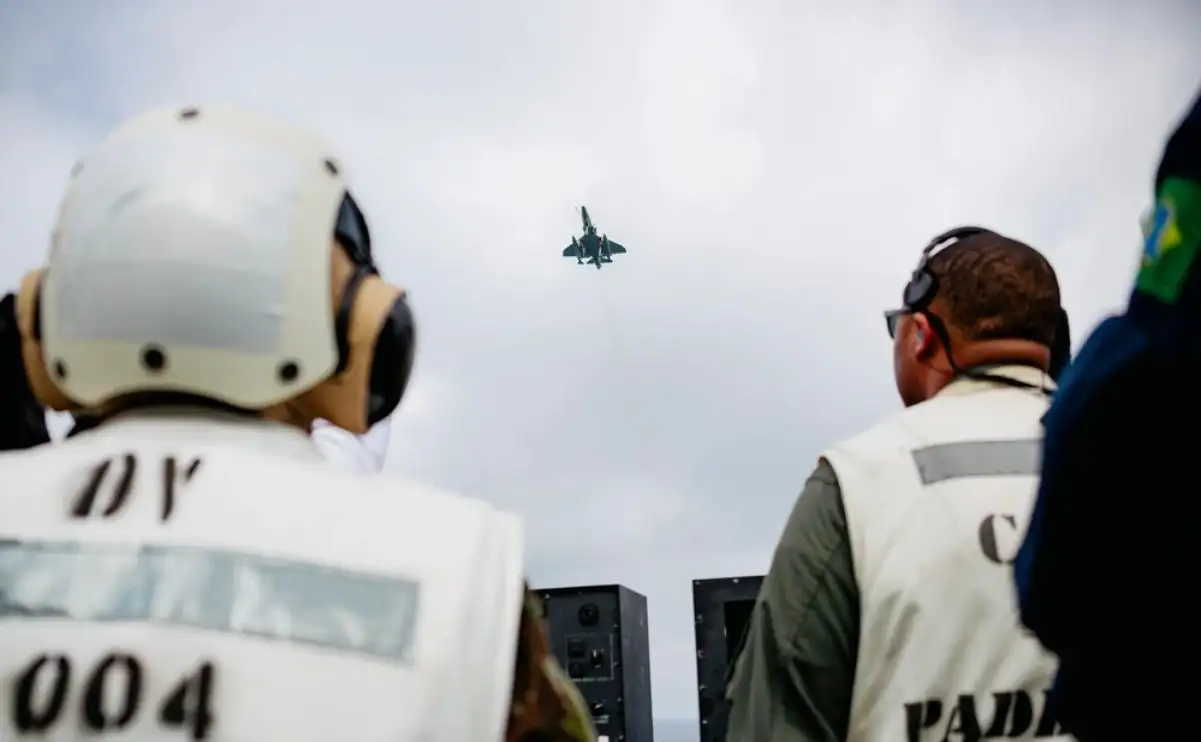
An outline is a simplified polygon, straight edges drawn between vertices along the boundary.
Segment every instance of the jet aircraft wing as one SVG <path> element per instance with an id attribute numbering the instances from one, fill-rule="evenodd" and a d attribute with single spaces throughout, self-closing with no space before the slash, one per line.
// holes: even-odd
<path id="1" fill-rule="evenodd" d="M 576 244 L 572 244 L 565 248 L 562 253 L 562 257 L 577 257 L 579 254 Z"/>
<path id="2" fill-rule="evenodd" d="M 609 239 L 607 243 L 609 250 L 612 254 L 622 254 L 627 252 L 626 248 L 620 244 L 615 242 Z"/>

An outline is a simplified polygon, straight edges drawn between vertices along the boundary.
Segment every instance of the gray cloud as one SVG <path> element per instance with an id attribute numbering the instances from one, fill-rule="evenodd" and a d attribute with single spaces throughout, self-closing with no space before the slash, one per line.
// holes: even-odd
<path id="1" fill-rule="evenodd" d="M 690 579 L 762 572 L 785 516 L 821 448 L 895 408 L 889 349 L 879 311 L 893 304 L 924 240 L 954 223 L 981 222 L 1032 242 L 1056 263 L 1078 335 L 1123 299 L 1137 252 L 1137 226 L 1162 137 L 1198 82 L 1201 54 L 1190 33 L 1198 18 L 1183 0 L 1130 6 L 1060 3 L 1055 9 L 937 1 L 845 5 L 622 0 L 601 5 L 529 0 L 492 3 L 295 2 L 288 6 L 219 0 L 200 5 L 125 0 L 103 4 L 50 2 L 0 9 L 0 217 L 9 239 L 0 270 L 8 286 L 42 257 L 58 194 L 75 159 L 117 120 L 148 106 L 213 101 L 247 104 L 325 133 L 349 164 L 387 273 L 410 287 L 424 335 L 415 384 L 396 421 L 390 469 L 517 508 L 529 519 L 531 575 L 542 585 L 619 581 L 650 596 L 656 711 L 663 717 L 695 716 Z M 573 207 L 581 203 L 631 252 L 598 274 L 557 257 L 578 224 Z"/>

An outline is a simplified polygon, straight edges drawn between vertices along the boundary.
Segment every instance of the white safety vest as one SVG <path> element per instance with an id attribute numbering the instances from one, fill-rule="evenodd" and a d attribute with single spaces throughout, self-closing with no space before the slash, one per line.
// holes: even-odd
<path id="1" fill-rule="evenodd" d="M 523 588 L 523 538 L 520 521 L 481 502 L 375 475 L 346 473 L 327 463 L 305 433 L 266 421 L 160 412 L 122 415 L 81 437 L 0 457 L 0 739 L 92 740 L 100 733 L 127 740 L 446 742 L 502 739 L 507 722 Z"/>
<path id="2" fill-rule="evenodd" d="M 904 410 L 823 454 L 834 468 L 842 492 L 861 603 L 861 627 L 848 739 L 853 742 L 908 742 L 1000 738 L 1026 740 L 1048 738 L 1068 739 L 1045 711 L 1057 663 L 1020 625 L 1010 566 L 1026 529 L 1035 493 L 1042 435 L 1041 419 L 1050 402 L 1045 393 L 961 378 L 928 401 Z M 1050 388 L 1048 377 L 1034 369 L 1007 365 L 989 372 Z"/>

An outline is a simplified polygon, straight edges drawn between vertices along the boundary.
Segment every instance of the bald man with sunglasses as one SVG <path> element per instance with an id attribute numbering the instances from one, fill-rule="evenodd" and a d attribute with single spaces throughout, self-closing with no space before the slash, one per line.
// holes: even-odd
<path id="1" fill-rule="evenodd" d="M 729 679 L 727 742 L 820 742 L 973 739 L 998 735 L 1020 740 L 1062 735 L 1043 698 L 1055 672 L 1055 659 L 1019 629 L 1009 567 L 1034 497 L 1042 418 L 1070 340 L 1055 273 L 1045 258 L 1030 246 L 983 228 L 960 228 L 936 237 L 925 250 L 904 291 L 902 308 L 886 313 L 898 392 L 905 407 L 864 433 L 823 452 L 785 526 Z"/>

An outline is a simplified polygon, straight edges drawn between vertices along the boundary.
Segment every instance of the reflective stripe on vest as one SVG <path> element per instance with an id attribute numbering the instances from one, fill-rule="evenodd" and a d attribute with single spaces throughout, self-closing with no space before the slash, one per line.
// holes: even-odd
<path id="1" fill-rule="evenodd" d="M 1035 439 L 1001 441 L 971 441 L 940 444 L 914 450 L 912 456 L 924 486 L 958 478 L 990 476 L 1034 476 L 1039 470 L 1041 441 Z"/>

